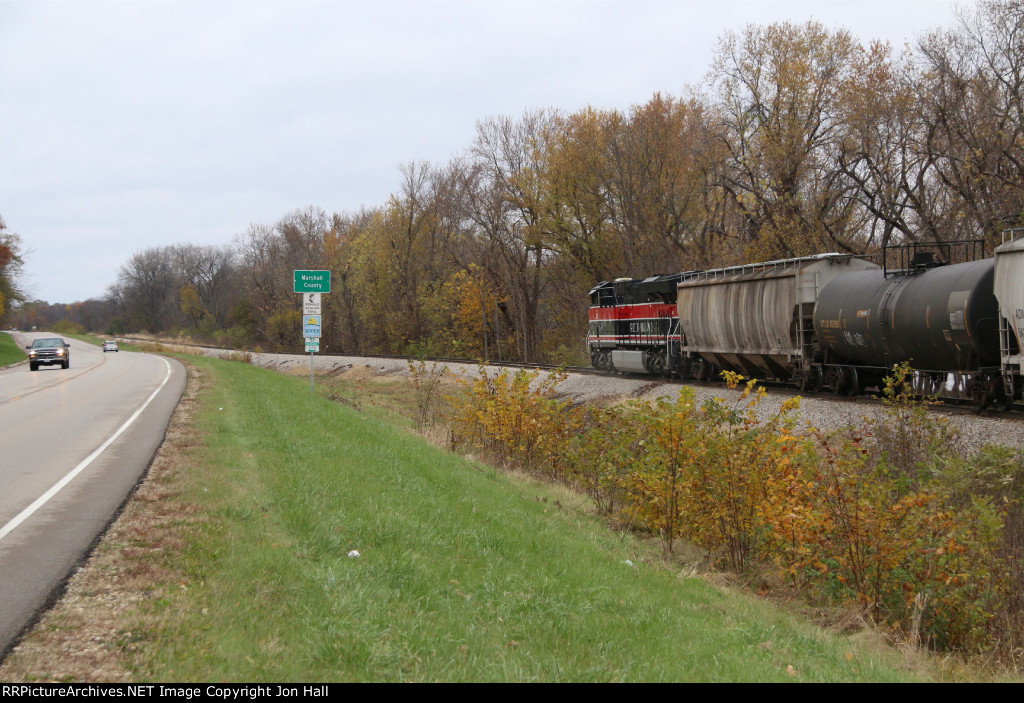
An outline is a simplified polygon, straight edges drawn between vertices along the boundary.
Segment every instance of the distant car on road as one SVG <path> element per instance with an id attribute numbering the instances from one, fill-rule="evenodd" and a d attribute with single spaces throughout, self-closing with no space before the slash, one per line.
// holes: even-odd
<path id="1" fill-rule="evenodd" d="M 118 352 L 118 345 L 116 341 L 112 340 L 108 340 L 103 343 L 103 352 L 111 351 Z"/>
<path id="2" fill-rule="evenodd" d="M 41 338 L 34 340 L 32 344 L 27 346 L 30 367 L 30 371 L 37 371 L 40 365 L 47 365 L 60 364 L 62 368 L 67 369 L 70 365 L 70 345 L 59 337 Z"/>

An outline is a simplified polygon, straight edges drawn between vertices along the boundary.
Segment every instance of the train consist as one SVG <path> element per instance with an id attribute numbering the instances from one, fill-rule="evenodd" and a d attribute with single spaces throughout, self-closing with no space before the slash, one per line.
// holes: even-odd
<path id="1" fill-rule="evenodd" d="M 829 391 L 850 396 L 880 386 L 895 364 L 906 362 L 915 370 L 913 381 L 920 394 L 966 399 L 983 406 L 997 399 L 1008 405 L 1021 400 L 1024 326 L 1024 235 L 1023 231 L 1013 231 L 991 257 L 984 258 L 981 242 L 918 244 L 886 248 L 879 263 L 849 254 L 827 254 L 717 269 L 602 282 L 590 291 L 588 346 L 594 368 L 709 380 L 725 369 L 759 379 L 790 383 L 805 392 Z"/>

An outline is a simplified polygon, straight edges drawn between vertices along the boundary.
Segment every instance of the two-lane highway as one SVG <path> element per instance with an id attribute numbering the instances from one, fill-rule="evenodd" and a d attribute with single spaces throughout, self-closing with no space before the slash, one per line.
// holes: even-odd
<path id="1" fill-rule="evenodd" d="M 94 346 L 71 339 L 71 367 L 45 366 L 32 373 L 26 363 L 0 371 L 0 658 L 24 627 L 44 605 L 105 528 L 150 462 L 162 440 L 168 421 L 185 386 L 185 371 L 178 362 L 149 354 L 104 351 Z M 14 336 L 22 347 L 34 338 L 55 335 L 35 333 Z"/>

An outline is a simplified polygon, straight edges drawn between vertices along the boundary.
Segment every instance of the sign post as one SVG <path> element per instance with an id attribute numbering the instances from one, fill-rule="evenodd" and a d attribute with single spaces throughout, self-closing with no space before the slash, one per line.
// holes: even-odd
<path id="1" fill-rule="evenodd" d="M 310 353 L 310 393 L 314 392 L 314 353 L 319 353 L 319 340 L 322 332 L 321 299 L 321 294 L 330 293 L 330 270 L 294 270 L 294 292 L 302 294 L 303 316 L 303 335 L 305 342 L 305 351 Z"/>

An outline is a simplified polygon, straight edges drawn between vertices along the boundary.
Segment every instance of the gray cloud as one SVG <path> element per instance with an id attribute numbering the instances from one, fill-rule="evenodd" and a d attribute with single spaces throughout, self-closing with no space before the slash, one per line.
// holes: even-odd
<path id="1" fill-rule="evenodd" d="M 32 251 L 26 268 L 32 293 L 51 302 L 69 302 L 102 295 L 124 261 L 137 249 L 186 242 L 225 244 L 253 222 L 271 223 L 291 210 L 313 204 L 332 212 L 382 204 L 398 183 L 396 165 L 413 159 L 443 163 L 471 144 L 477 120 L 550 105 L 569 112 L 587 105 L 623 109 L 647 100 L 656 91 L 673 94 L 703 79 L 718 36 L 751 23 L 817 20 L 860 36 L 904 43 L 927 29 L 952 24 L 951 5 L 940 1 L 782 2 L 531 1 L 487 2 L 86 2 L 0 2 L 0 155 L 0 214 Z"/>

